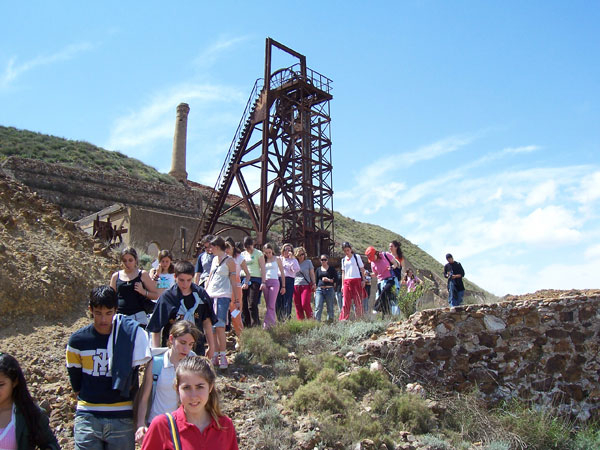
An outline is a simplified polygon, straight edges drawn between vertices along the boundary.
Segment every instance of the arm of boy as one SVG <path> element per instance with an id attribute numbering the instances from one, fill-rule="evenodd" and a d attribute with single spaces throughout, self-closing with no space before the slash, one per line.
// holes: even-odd
<path id="1" fill-rule="evenodd" d="M 206 318 L 202 323 L 204 332 L 208 345 L 207 356 L 210 360 L 213 356 L 216 348 L 215 343 L 214 337 L 212 329 L 212 322 L 210 318 Z"/>

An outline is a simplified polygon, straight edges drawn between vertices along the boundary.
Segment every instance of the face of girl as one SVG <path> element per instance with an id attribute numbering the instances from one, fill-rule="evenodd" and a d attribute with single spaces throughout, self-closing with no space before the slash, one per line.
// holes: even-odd
<path id="1" fill-rule="evenodd" d="M 212 390 L 213 386 L 208 383 L 208 381 L 197 373 L 193 372 L 182 372 L 179 377 L 178 390 L 179 397 L 186 413 L 193 413 L 198 414 L 205 410 L 205 407 L 209 398 L 210 391 Z"/>
<path id="2" fill-rule="evenodd" d="M 352 250 L 350 247 L 344 247 L 343 252 L 344 250 L 345 255 L 349 257 L 351 256 Z"/>
<path id="3" fill-rule="evenodd" d="M 126 270 L 133 270 L 137 266 L 137 262 L 135 258 L 131 255 L 129 254 L 124 254 L 121 259 L 123 266 Z"/>
<path id="4" fill-rule="evenodd" d="M 4 409 L 9 407 L 12 403 L 12 396 L 13 390 L 17 383 L 16 379 L 14 382 L 8 377 L 2 373 L 0 373 L 0 408 Z"/>
<path id="5" fill-rule="evenodd" d="M 390 243 L 389 246 L 389 250 L 391 253 L 395 253 L 394 252 L 396 249 L 393 243 Z"/>
<path id="6" fill-rule="evenodd" d="M 168 269 L 170 266 L 172 261 L 171 258 L 166 256 L 167 257 L 163 257 L 160 261 L 160 265 L 163 270 L 168 270 Z"/>
<path id="7" fill-rule="evenodd" d="M 265 258 L 268 259 L 272 257 L 273 256 L 273 252 L 272 250 L 267 248 L 268 249 L 265 249 L 263 253 L 264 253 Z"/>
<path id="8" fill-rule="evenodd" d="M 232 247 L 228 246 L 227 246 L 225 251 L 227 255 L 231 256 L 233 255 L 233 251 Z"/>
<path id="9" fill-rule="evenodd" d="M 282 252 L 284 257 L 289 257 L 289 255 L 292 250 L 289 246 L 287 246 L 283 248 Z"/>
<path id="10" fill-rule="evenodd" d="M 190 352 L 193 348 L 195 344 L 194 337 L 188 333 L 177 337 L 170 336 L 169 341 L 172 347 L 172 353 L 178 360 L 185 358 Z"/>

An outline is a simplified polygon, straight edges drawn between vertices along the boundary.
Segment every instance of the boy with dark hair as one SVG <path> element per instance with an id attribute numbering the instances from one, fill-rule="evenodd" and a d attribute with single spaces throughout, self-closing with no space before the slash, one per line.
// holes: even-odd
<path id="1" fill-rule="evenodd" d="M 464 269 L 460 263 L 454 260 L 452 255 L 449 252 L 446 256 L 447 263 L 444 268 L 444 275 L 448 280 L 448 290 L 449 294 L 448 301 L 450 306 L 459 306 L 462 304 L 465 290 L 463 279 L 465 275 Z"/>
<path id="2" fill-rule="evenodd" d="M 204 344 L 208 341 L 208 349 L 207 356 L 211 359 L 215 348 L 213 337 L 212 327 L 217 321 L 212 306 L 212 300 L 205 291 L 203 287 L 197 285 L 192 282 L 195 273 L 193 265 L 187 261 L 177 261 L 174 265 L 176 283 L 170 288 L 163 292 L 158 300 L 153 314 L 147 326 L 146 330 L 151 333 L 151 343 L 153 347 L 165 346 L 164 338 L 168 336 L 171 325 L 177 321 L 183 319 L 193 322 L 199 329 L 204 330 L 204 340 L 202 337 L 196 341 L 195 353 L 199 355 L 205 355 Z M 161 329 L 163 338 L 161 341 Z"/>
<path id="3" fill-rule="evenodd" d="M 116 292 L 109 286 L 101 286 L 93 289 L 90 294 L 89 309 L 93 318 L 93 323 L 73 333 L 69 339 L 66 351 L 66 361 L 71 385 L 78 398 L 74 429 L 75 449 L 84 449 L 107 448 L 131 450 L 135 449 L 133 413 L 133 400 L 138 387 L 138 367 L 148 361 L 151 357 L 147 335 L 137 322 L 122 315 L 116 313 L 118 302 Z"/>

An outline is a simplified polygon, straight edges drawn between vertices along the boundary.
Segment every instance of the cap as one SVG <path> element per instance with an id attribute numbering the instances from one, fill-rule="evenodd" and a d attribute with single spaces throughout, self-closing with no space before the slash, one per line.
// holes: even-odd
<path id="1" fill-rule="evenodd" d="M 369 261 L 371 262 L 375 261 L 376 250 L 375 249 L 373 246 L 370 246 L 366 249 L 365 254 L 366 254 Z"/>

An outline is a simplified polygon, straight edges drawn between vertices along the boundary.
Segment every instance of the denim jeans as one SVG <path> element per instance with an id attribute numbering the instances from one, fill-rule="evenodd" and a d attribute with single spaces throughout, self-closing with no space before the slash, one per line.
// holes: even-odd
<path id="1" fill-rule="evenodd" d="M 111 418 L 97 417 L 91 414 L 79 414 L 75 416 L 74 427 L 74 436 L 75 448 L 78 450 L 135 450 L 134 432 L 135 433 L 133 418 Z"/>
<path id="2" fill-rule="evenodd" d="M 278 294 L 276 305 L 276 310 L 277 320 L 281 322 L 290 319 L 292 310 L 293 303 L 294 283 L 294 277 L 285 276 L 285 288 L 286 290 L 285 294 Z"/>
<path id="3" fill-rule="evenodd" d="M 323 310 L 323 305 L 325 301 L 327 310 L 327 320 L 332 321 L 334 317 L 333 307 L 334 307 L 334 288 L 322 288 L 320 287 L 316 289 L 315 298 L 315 319 L 320 322 Z"/>
<path id="4" fill-rule="evenodd" d="M 451 278 L 448 283 L 448 289 L 449 295 L 448 302 L 450 306 L 458 306 L 462 304 L 465 290 L 457 290 L 455 283 Z"/>
<path id="5" fill-rule="evenodd" d="M 365 290 L 367 294 L 367 295 L 363 301 L 363 310 L 366 315 L 370 314 L 369 307 L 369 302 L 371 289 L 371 285 L 367 284 L 365 286 Z"/>

